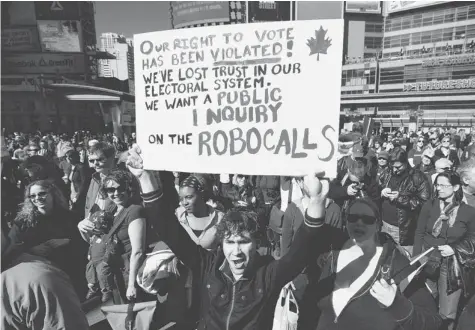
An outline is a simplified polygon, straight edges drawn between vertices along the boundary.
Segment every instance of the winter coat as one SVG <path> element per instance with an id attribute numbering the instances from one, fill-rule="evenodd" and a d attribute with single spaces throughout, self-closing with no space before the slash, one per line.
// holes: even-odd
<path id="1" fill-rule="evenodd" d="M 414 245 L 414 235 L 417 224 L 418 216 L 423 205 L 431 196 L 431 186 L 425 175 L 421 172 L 415 169 L 409 169 L 400 183 L 398 187 L 390 187 L 393 191 L 397 190 L 399 193 L 399 197 L 390 203 L 392 203 L 396 206 L 398 215 L 398 224 L 400 236 L 400 242 L 401 246 Z M 389 171 L 383 173 L 380 178 L 380 188 L 382 189 L 387 188 L 393 174 Z"/>

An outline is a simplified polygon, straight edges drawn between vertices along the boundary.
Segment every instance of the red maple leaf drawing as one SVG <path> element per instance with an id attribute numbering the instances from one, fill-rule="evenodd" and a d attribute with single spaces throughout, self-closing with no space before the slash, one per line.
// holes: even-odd
<path id="1" fill-rule="evenodd" d="M 327 54 L 327 50 L 331 45 L 332 39 L 328 38 L 328 37 L 325 39 L 326 34 L 328 30 L 324 30 L 322 26 L 321 25 L 320 29 L 315 31 L 315 38 L 311 37 L 308 41 L 307 44 L 310 49 L 310 53 L 309 55 L 317 54 L 317 61 L 319 61 L 319 55 L 322 54 Z"/>

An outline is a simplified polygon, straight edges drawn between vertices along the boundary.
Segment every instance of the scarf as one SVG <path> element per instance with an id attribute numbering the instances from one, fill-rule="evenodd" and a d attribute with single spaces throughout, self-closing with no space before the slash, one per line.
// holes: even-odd
<path id="1" fill-rule="evenodd" d="M 448 221 L 448 227 L 452 227 L 455 221 L 460 205 L 459 203 L 449 203 L 444 209 L 443 204 L 444 206 L 443 201 L 440 201 L 441 215 L 440 213 L 439 217 L 434 224 L 432 231 L 432 235 L 437 238 L 440 234 L 442 227 L 443 223 Z"/>

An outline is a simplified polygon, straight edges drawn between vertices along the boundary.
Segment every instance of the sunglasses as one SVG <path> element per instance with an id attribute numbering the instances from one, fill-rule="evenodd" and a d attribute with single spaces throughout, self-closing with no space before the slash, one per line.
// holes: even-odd
<path id="1" fill-rule="evenodd" d="M 350 214 L 347 218 L 348 223 L 355 223 L 359 220 L 360 220 L 366 225 L 372 225 L 376 223 L 377 221 L 378 220 L 374 217 L 365 215 L 354 215 Z"/>
<path id="2" fill-rule="evenodd" d="M 387 161 L 387 159 L 385 158 L 378 158 L 378 160 L 383 160 Z"/>
<path id="3" fill-rule="evenodd" d="M 397 170 L 401 169 L 404 165 L 402 164 L 398 166 L 395 166 L 394 164 L 390 166 L 392 167 L 392 168 Z"/>
<path id="4" fill-rule="evenodd" d="M 122 193 L 126 191 L 125 187 L 121 186 L 117 187 L 110 187 L 104 188 L 104 191 L 108 194 L 113 194 L 117 191 L 118 193 Z"/>
<path id="5" fill-rule="evenodd" d="M 37 194 L 32 194 L 27 197 L 31 200 L 34 200 L 38 198 L 40 199 L 44 199 L 48 194 L 48 192 L 40 192 Z"/>
<path id="6" fill-rule="evenodd" d="M 424 140 L 418 140 L 418 143 L 421 143 L 422 142 L 423 144 Z"/>

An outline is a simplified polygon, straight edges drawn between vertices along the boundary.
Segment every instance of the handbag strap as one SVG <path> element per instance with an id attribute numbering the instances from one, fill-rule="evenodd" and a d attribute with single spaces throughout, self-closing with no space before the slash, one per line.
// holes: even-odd
<path id="1" fill-rule="evenodd" d="M 117 215 L 114 219 L 115 219 L 119 218 L 119 219 L 119 221 L 115 222 L 111 229 L 103 238 L 103 242 L 108 242 L 112 235 L 115 233 L 125 220 L 125 217 L 120 218 L 122 216 L 126 208 L 123 208 Z"/>

